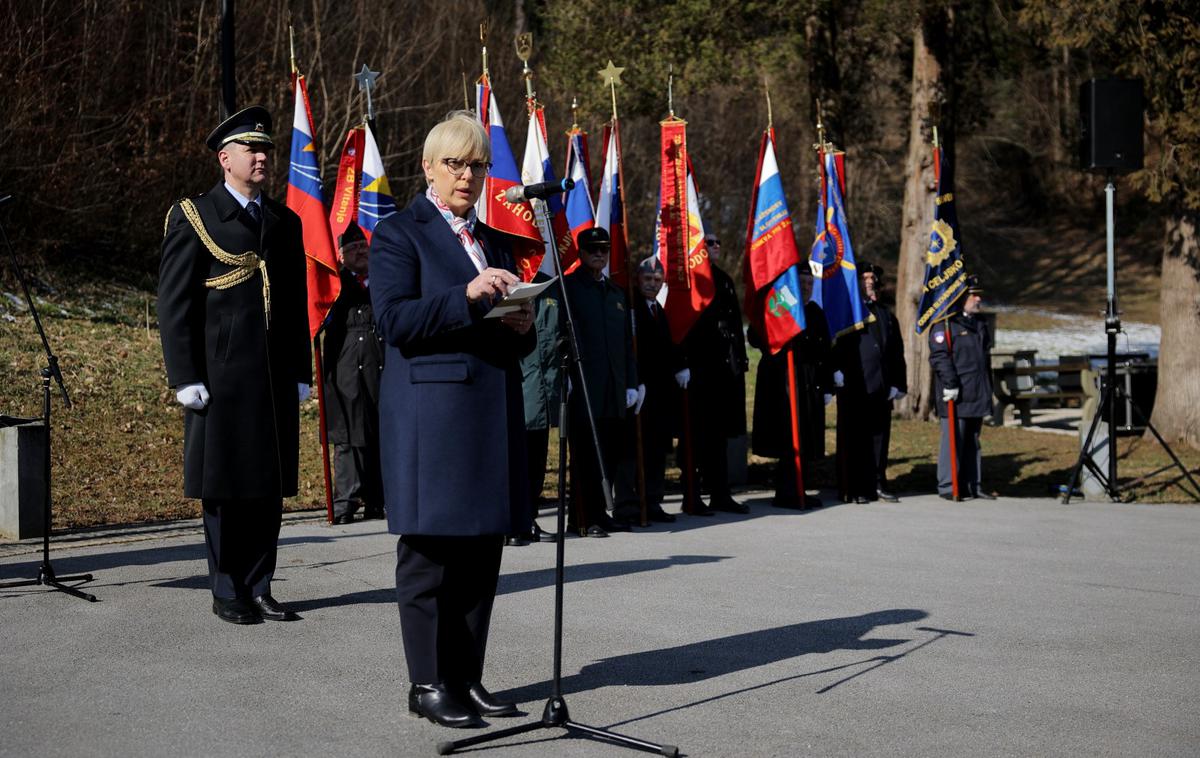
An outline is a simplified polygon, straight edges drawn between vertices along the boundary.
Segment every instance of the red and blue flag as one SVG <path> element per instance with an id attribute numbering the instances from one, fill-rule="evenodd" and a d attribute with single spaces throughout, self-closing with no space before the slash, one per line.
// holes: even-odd
<path id="1" fill-rule="evenodd" d="M 831 340 L 836 341 L 838 337 L 863 328 L 866 320 L 865 310 L 859 290 L 857 269 L 846 218 L 843 195 L 844 180 L 839 169 L 839 155 L 821 150 L 823 194 L 819 197 L 815 237 L 809 262 L 814 278 L 811 299 L 821 307 L 828 323 Z"/>
<path id="2" fill-rule="evenodd" d="M 574 127 L 568 134 L 568 147 L 566 165 L 566 175 L 574 181 L 574 186 L 566 195 L 566 217 L 573 239 L 577 242 L 570 257 L 564 256 L 563 267 L 564 273 L 574 269 L 578 262 L 577 238 L 581 231 L 595 226 L 596 212 L 590 192 L 590 176 L 586 138 L 586 133 Z"/>
<path id="3" fill-rule="evenodd" d="M 614 120 L 610 128 L 606 129 L 606 144 L 605 159 L 599 192 L 595 208 L 595 226 L 607 230 L 610 237 L 610 257 L 606 272 L 616 284 L 625 289 L 628 283 L 628 241 L 625 226 L 623 198 L 621 153 L 618 123 Z"/>
<path id="4" fill-rule="evenodd" d="M 378 222 L 396 211 L 396 204 L 388 181 L 379 149 L 371 128 L 368 124 L 364 129 L 360 192 L 358 203 L 358 224 L 369 242 Z"/>

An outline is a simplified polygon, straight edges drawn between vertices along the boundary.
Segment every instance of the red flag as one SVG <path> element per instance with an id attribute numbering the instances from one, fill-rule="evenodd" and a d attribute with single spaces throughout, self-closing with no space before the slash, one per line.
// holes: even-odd
<path id="1" fill-rule="evenodd" d="M 363 166 L 364 130 L 362 126 L 355 126 L 348 131 L 337 170 L 335 189 L 330 216 L 331 233 L 335 240 L 342 234 L 350 223 L 356 221 L 358 215 L 359 187 Z"/>
<path id="2" fill-rule="evenodd" d="M 339 265 L 334 250 L 320 180 L 320 174 L 313 137 L 314 132 L 305 79 L 301 74 L 295 77 L 295 104 L 286 205 L 301 218 L 303 240 L 307 261 L 307 293 L 311 337 L 315 337 L 340 291 Z"/>
<path id="3" fill-rule="evenodd" d="M 673 341 L 681 343 L 702 312 L 714 299 L 715 288 L 699 210 L 698 195 L 686 146 L 686 122 L 673 117 L 661 123 L 661 176 L 657 243 L 665 274 L 665 308 Z"/>

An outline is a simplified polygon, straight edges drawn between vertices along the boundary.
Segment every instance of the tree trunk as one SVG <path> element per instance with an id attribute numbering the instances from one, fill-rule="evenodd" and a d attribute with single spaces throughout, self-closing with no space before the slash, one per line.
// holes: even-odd
<path id="1" fill-rule="evenodd" d="M 1166 221 L 1162 269 L 1161 300 L 1161 331 L 1156 398 L 1151 416 L 1153 424 L 1167 442 L 1181 442 L 1200 450 L 1200 352 L 1197 348 L 1200 344 L 1200 248 L 1198 244 L 1197 227 L 1200 216 L 1194 212 L 1180 211 L 1169 216 Z"/>
<path id="2" fill-rule="evenodd" d="M 899 413 L 908 418 L 926 418 L 932 411 L 932 371 L 929 363 L 927 336 L 915 334 L 917 308 L 924 284 L 925 262 L 933 216 L 933 201 L 936 190 L 931 148 L 932 126 L 936 125 L 941 103 L 948 91 L 945 80 L 948 73 L 945 54 L 937 55 L 945 49 L 947 16 L 933 12 L 934 18 L 926 17 L 914 28 L 909 148 L 905 165 L 906 178 L 902 215 L 901 244 L 896 291 L 897 315 L 904 340 L 909 392 L 898 404 Z M 949 136 L 952 124 L 944 123 L 938 131 Z"/>

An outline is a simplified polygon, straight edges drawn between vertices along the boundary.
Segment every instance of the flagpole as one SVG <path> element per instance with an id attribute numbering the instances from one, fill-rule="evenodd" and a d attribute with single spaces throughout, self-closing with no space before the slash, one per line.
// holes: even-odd
<path id="1" fill-rule="evenodd" d="M 949 454 L 951 471 L 952 497 L 954 501 L 960 501 L 959 472 L 959 465 L 957 448 L 956 400 L 947 400 L 947 419 Z M 937 127 L 933 126 L 933 165 L 937 190 L 935 197 L 935 207 L 940 193 L 940 170 L 941 146 L 939 141 Z M 949 325 L 949 318 L 942 322 L 949 355 L 953 358 L 952 337 L 952 330 Z"/>
<path id="2" fill-rule="evenodd" d="M 806 493 L 803 480 L 802 461 L 802 443 L 800 434 L 799 413 L 797 402 L 795 345 L 787 346 L 788 380 L 788 387 L 789 393 L 793 460 L 799 505 L 803 509 L 806 505 Z"/>

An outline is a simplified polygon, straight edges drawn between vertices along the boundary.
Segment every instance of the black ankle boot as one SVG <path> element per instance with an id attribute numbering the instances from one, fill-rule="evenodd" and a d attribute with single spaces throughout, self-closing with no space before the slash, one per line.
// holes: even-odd
<path id="1" fill-rule="evenodd" d="M 426 718 L 436 724 L 447 727 L 462 728 L 479 727 L 483 725 L 476 712 L 462 703 L 442 684 L 414 684 L 409 691 L 409 710 L 412 714 Z"/>
<path id="2" fill-rule="evenodd" d="M 497 700 L 479 681 L 467 685 L 466 689 L 467 699 L 480 715 L 491 717 L 505 717 L 522 715 L 514 703 Z"/>

